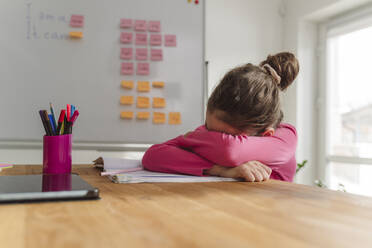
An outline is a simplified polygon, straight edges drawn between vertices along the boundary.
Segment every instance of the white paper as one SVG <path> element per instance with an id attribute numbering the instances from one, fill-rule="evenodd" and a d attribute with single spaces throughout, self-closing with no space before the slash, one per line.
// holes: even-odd
<path id="1" fill-rule="evenodd" d="M 147 170 L 140 170 L 142 171 L 131 172 L 109 176 L 112 181 L 116 183 L 139 183 L 170 182 L 178 183 L 193 182 L 210 182 L 231 181 L 238 181 L 238 180 L 230 178 L 217 177 L 207 176 L 205 177 L 176 174 L 162 173 L 146 171 Z"/>
<path id="2" fill-rule="evenodd" d="M 187 182 L 209 182 L 232 181 L 238 181 L 240 180 L 229 178 L 206 176 L 204 177 L 179 174 L 161 173 L 144 170 L 142 168 L 141 160 L 117 158 L 102 157 L 104 164 L 104 170 L 107 172 L 113 172 L 117 171 L 138 168 L 142 169 L 139 171 L 120 173 L 113 175 L 108 176 L 113 182 L 118 183 L 141 183 L 168 182 L 182 183 Z"/>
<path id="3" fill-rule="evenodd" d="M 130 159 L 120 158 L 116 158 L 102 157 L 102 158 L 104 162 L 104 166 L 105 171 L 114 170 L 119 170 L 137 168 L 142 168 L 141 161 L 142 160 Z"/>

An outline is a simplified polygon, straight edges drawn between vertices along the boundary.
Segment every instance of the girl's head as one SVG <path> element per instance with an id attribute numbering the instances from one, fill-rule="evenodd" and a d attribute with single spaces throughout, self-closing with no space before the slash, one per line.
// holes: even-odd
<path id="1" fill-rule="evenodd" d="M 275 128 L 279 125 L 283 117 L 280 105 L 279 93 L 287 88 L 295 79 L 299 71 L 299 64 L 297 58 L 291 53 L 287 52 L 283 52 L 272 56 L 269 55 L 266 60 L 262 61 L 259 66 L 248 64 L 233 69 L 225 75 L 208 100 L 206 125 L 208 129 L 234 134 L 245 133 L 252 135 L 262 135 L 271 134 Z"/>

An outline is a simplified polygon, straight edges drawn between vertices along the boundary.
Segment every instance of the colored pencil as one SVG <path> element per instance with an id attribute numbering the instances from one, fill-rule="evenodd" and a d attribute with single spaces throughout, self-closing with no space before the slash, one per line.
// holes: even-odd
<path id="1" fill-rule="evenodd" d="M 66 110 L 61 110 L 60 115 L 58 120 L 57 135 L 60 135 L 61 129 L 63 125 L 64 118 L 65 116 Z"/>
<path id="2" fill-rule="evenodd" d="M 74 114 L 75 110 L 75 106 L 73 105 L 71 105 L 71 119 Z"/>
<path id="3" fill-rule="evenodd" d="M 50 105 L 50 110 L 52 115 L 52 119 L 55 126 L 56 128 L 56 121 L 53 107 L 51 102 L 49 103 Z"/>
<path id="4" fill-rule="evenodd" d="M 71 125 L 72 127 L 74 123 L 79 115 L 79 111 L 77 110 L 76 110 L 73 115 L 71 119 L 70 120 Z"/>
<path id="5" fill-rule="evenodd" d="M 63 134 L 68 134 L 68 123 L 70 122 L 67 121 L 68 111 L 66 111 L 66 114 L 64 120 L 64 130 Z"/>
<path id="6" fill-rule="evenodd" d="M 50 121 L 48 115 L 47 111 L 45 110 L 43 110 L 43 114 L 47 124 L 48 130 L 48 134 L 46 135 L 50 136 L 53 136 L 53 133 Z"/>
<path id="7" fill-rule="evenodd" d="M 66 108 L 67 112 L 66 113 L 67 117 L 67 121 L 70 121 L 71 115 L 71 105 L 69 104 L 67 104 Z"/>
<path id="8" fill-rule="evenodd" d="M 56 123 L 54 109 L 52 104 L 50 101 L 49 106 L 50 104 L 50 109 L 51 115 L 50 113 L 49 115 L 47 110 L 41 110 L 40 109 L 39 114 L 41 118 L 46 135 L 49 136 L 68 134 L 72 134 L 72 127 L 76 121 L 79 115 L 79 112 L 74 105 L 67 104 L 67 109 L 65 110 L 61 110 L 58 120 Z"/>
<path id="9" fill-rule="evenodd" d="M 40 109 L 39 114 L 40 116 L 43 124 L 46 135 L 48 135 L 48 128 L 44 114 L 42 109 L 41 111 Z"/>
<path id="10" fill-rule="evenodd" d="M 53 119 L 53 115 L 52 114 L 48 114 L 48 115 L 52 129 L 53 133 L 53 135 L 57 135 L 56 124 Z"/>
<path id="11" fill-rule="evenodd" d="M 63 135 L 64 133 L 65 123 L 64 119 L 61 125 L 60 135 Z"/>

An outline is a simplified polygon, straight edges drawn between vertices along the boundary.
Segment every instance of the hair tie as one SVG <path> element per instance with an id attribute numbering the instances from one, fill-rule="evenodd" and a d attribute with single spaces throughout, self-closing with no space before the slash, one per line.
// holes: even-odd
<path id="1" fill-rule="evenodd" d="M 265 64 L 261 67 L 265 70 L 273 77 L 279 87 L 281 80 L 281 78 L 277 73 L 274 68 L 267 63 Z"/>

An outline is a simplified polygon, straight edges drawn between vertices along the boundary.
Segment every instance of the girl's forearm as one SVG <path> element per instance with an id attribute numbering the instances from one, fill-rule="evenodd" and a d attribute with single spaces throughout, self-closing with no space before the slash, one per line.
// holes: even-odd
<path id="1" fill-rule="evenodd" d="M 295 130 L 287 126 L 278 130 L 274 136 L 270 137 L 261 137 L 240 135 L 236 136 L 206 130 L 199 128 L 195 131 L 180 139 L 180 145 L 187 147 L 197 154 L 208 160 L 220 165 L 233 167 L 252 160 L 257 160 L 267 164 L 276 165 L 288 161 L 292 156 L 293 158 L 296 149 L 297 139 Z"/>
<path id="2" fill-rule="evenodd" d="M 213 163 L 189 151 L 187 151 L 180 147 L 178 141 L 178 137 L 165 143 L 161 144 L 154 145 L 147 150 L 143 157 L 142 162 L 143 166 L 147 169 L 152 171 L 170 173 L 177 173 L 201 176 L 203 175 L 203 171 L 212 167 Z"/>

